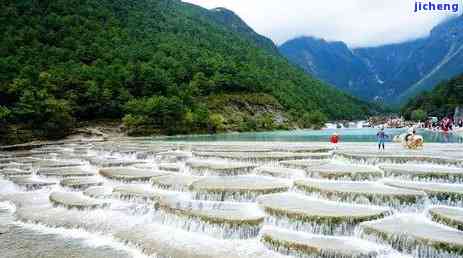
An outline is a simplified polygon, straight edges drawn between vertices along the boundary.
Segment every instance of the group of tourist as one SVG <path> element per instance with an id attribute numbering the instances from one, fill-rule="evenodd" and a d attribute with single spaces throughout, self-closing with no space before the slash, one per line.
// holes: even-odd
<path id="1" fill-rule="evenodd" d="M 393 141 L 402 143 L 405 148 L 412 149 L 419 149 L 423 147 L 424 140 L 422 136 L 416 134 L 416 128 L 410 128 L 408 132 L 404 134 L 395 136 Z M 379 131 L 376 133 L 376 137 L 378 146 L 378 151 L 385 152 L 385 142 L 391 137 L 385 132 L 384 127 L 381 127 Z M 330 143 L 333 145 L 334 149 L 337 149 L 337 146 L 340 141 L 340 137 L 338 133 L 334 132 L 330 138 Z"/>
<path id="2" fill-rule="evenodd" d="M 381 127 L 380 131 L 376 134 L 377 142 L 378 140 L 378 150 L 380 151 L 384 151 L 385 149 L 385 143 L 386 141 L 389 137 L 389 135 L 387 135 L 384 129 L 384 127 Z M 337 149 L 337 146 L 340 141 L 340 137 L 338 133 L 337 134 L 336 132 L 332 134 L 330 138 L 330 143 L 333 145 L 334 149 Z M 415 132 L 414 129 L 413 132 Z"/>
<path id="3" fill-rule="evenodd" d="M 441 131 L 445 133 L 451 131 L 455 128 L 463 128 L 463 119 L 459 119 L 457 122 L 453 121 L 450 117 L 445 117 L 440 121 L 439 122 L 437 118 L 431 118 L 427 120 L 424 124 L 420 124 L 421 127 L 429 129 L 435 131 Z"/>

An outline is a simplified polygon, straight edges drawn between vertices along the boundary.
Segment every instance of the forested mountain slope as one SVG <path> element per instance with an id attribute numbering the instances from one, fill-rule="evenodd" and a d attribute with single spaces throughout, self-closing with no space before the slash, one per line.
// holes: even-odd
<path id="1" fill-rule="evenodd" d="M 462 74 L 448 81 L 444 81 L 439 84 L 431 91 L 424 92 L 413 98 L 403 107 L 402 111 L 405 116 L 410 117 L 413 111 L 420 110 L 424 111 L 427 115 L 440 117 L 440 118 L 451 115 L 454 113 L 456 107 L 463 106 L 463 74 Z"/>
<path id="2" fill-rule="evenodd" d="M 268 41 L 249 30 L 232 29 L 224 25 L 232 17 L 217 19 L 217 10 L 211 11 L 175 0 L 76 0 L 20 1 L 4 0 L 0 5 L 0 130 L 9 131 L 13 128 L 31 129 L 37 134 L 57 136 L 65 134 L 78 121 L 101 119 L 122 119 L 129 126 L 145 126 L 154 128 L 163 133 L 184 133 L 222 128 L 224 124 L 252 124 L 260 113 L 246 112 L 232 118 L 226 117 L 208 104 L 216 97 L 225 99 L 248 95 L 244 99 L 255 100 L 257 95 L 280 107 L 284 112 L 301 115 L 307 113 L 321 114 L 330 118 L 350 118 L 365 115 L 370 106 L 306 75 L 277 54 L 272 52 Z M 265 105 L 261 100 L 250 105 Z"/>

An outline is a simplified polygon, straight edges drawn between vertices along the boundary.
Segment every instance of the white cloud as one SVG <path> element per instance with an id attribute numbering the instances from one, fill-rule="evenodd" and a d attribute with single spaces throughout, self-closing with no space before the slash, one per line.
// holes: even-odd
<path id="1" fill-rule="evenodd" d="M 448 17 L 456 14 L 450 11 L 431 11 L 414 13 L 415 0 L 285 0 L 184 0 L 188 2 L 193 3 L 207 8 L 220 7 L 228 8 L 236 13 L 257 32 L 270 38 L 278 44 L 298 36 L 313 36 L 331 40 L 342 40 L 352 47 L 371 46 L 400 42 L 426 36 L 434 26 Z M 459 13 L 462 14 L 463 0 L 433 0 L 433 3 L 459 3 Z M 429 0 L 420 0 L 428 4 Z"/>

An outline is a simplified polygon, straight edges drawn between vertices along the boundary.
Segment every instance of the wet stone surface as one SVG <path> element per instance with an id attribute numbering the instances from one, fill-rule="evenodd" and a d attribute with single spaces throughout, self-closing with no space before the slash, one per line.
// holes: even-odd
<path id="1" fill-rule="evenodd" d="M 199 199 L 206 198 L 218 199 L 219 200 L 247 198 L 251 200 L 259 195 L 263 194 L 287 191 L 291 186 L 292 182 L 287 180 L 261 176 L 236 176 L 234 177 L 205 177 L 193 183 L 190 187 L 191 191 L 196 192 Z"/>
<path id="2" fill-rule="evenodd" d="M 451 227 L 453 227 L 459 230 L 463 230 L 463 208 L 452 207 L 446 206 L 436 206 L 438 207 L 433 207 L 429 209 L 429 213 L 434 221 L 440 222 L 447 225 Z"/>
<path id="3" fill-rule="evenodd" d="M 311 177 L 314 177 L 330 179 L 341 179 L 360 180 L 364 180 L 377 178 L 382 177 L 382 171 L 376 167 L 370 166 L 359 165 L 339 164 L 323 164 L 325 165 L 311 167 L 307 169 Z"/>
<path id="4" fill-rule="evenodd" d="M 214 161 L 199 160 L 195 161 L 190 161 L 186 163 L 186 166 L 190 168 L 193 173 L 199 175 L 220 175 L 224 176 L 231 175 L 229 176 L 236 175 L 241 175 L 250 173 L 256 166 L 251 164 L 242 163 L 236 162 L 222 162 Z"/>
<path id="5" fill-rule="evenodd" d="M 57 205 L 61 205 L 66 207 L 83 209 L 88 208 L 98 208 L 108 206 L 111 204 L 109 202 L 105 202 L 85 196 L 79 193 L 73 192 L 52 192 L 50 195 L 50 201 Z"/>
<path id="6" fill-rule="evenodd" d="M 9 178 L 11 181 L 19 186 L 24 187 L 29 190 L 32 190 L 50 186 L 57 184 L 54 182 L 35 178 L 27 176 L 18 176 L 16 177 L 11 177 Z"/>
<path id="7" fill-rule="evenodd" d="M 203 201 L 193 200 L 181 195 L 168 195 L 160 198 L 159 204 L 164 224 L 181 228 L 189 231 L 202 233 L 216 238 L 231 239 L 248 239 L 257 237 L 264 221 L 265 213 L 254 203 L 227 202 L 213 201 Z"/>
<path id="8" fill-rule="evenodd" d="M 329 160 L 289 160 L 287 161 L 280 161 L 279 164 L 286 167 L 300 169 L 304 169 L 306 170 L 312 167 L 319 166 L 329 163 Z"/>
<path id="9" fill-rule="evenodd" d="M 382 205 L 398 203 L 407 203 L 412 204 L 418 202 L 418 200 L 426 197 L 425 192 L 421 191 L 399 188 L 386 185 L 380 182 L 368 181 L 343 181 L 329 180 L 307 179 L 295 180 L 295 186 L 305 192 L 318 194 L 325 198 L 333 200 L 341 200 L 369 204 L 367 203 Z"/>
<path id="10" fill-rule="evenodd" d="M 151 182 L 153 185 L 162 189 L 174 190 L 181 191 L 187 191 L 192 184 L 200 179 L 202 177 L 187 175 L 164 175 L 166 176 L 154 177 L 156 178 L 151 178 Z"/>
<path id="11" fill-rule="evenodd" d="M 322 224 L 333 224 L 350 223 L 355 224 L 363 221 L 370 220 L 385 216 L 389 213 L 389 209 L 385 208 L 360 205 L 354 205 L 346 203 L 322 200 L 305 196 L 300 194 L 290 193 L 282 193 L 280 194 L 275 194 L 265 195 L 258 197 L 257 202 L 270 214 L 277 216 L 284 216 L 298 220 L 316 222 Z"/>
<path id="12" fill-rule="evenodd" d="M 289 168 L 281 167 L 276 167 L 265 166 L 257 168 L 257 174 L 265 176 L 269 176 L 285 178 L 303 178 L 306 176 L 306 172 L 304 170 L 300 169 Z"/>
<path id="13" fill-rule="evenodd" d="M 0 169 L 0 174 L 8 177 L 9 176 L 25 176 L 33 174 L 31 173 L 33 172 L 29 170 L 13 169 L 2 169 L 1 171 Z"/>
<path id="14" fill-rule="evenodd" d="M 429 196 L 434 198 L 444 203 L 449 202 L 461 202 L 463 199 L 463 184 L 434 183 L 430 182 L 405 181 L 393 180 L 385 180 L 384 184 L 395 187 L 420 191 L 426 192 Z"/>
<path id="15" fill-rule="evenodd" d="M 262 233 L 262 241 L 271 247 L 273 247 L 285 254 L 302 255 L 312 255 L 319 256 L 323 255 L 333 257 L 376 257 L 379 253 L 384 252 L 384 247 L 371 242 L 351 237 L 335 237 L 310 234 L 268 227 L 264 229 Z"/>
<path id="16" fill-rule="evenodd" d="M 111 179 L 127 181 L 148 181 L 152 178 L 167 175 L 170 173 L 160 171 L 144 169 L 126 168 L 104 168 L 99 170 L 100 175 Z"/>
<path id="17" fill-rule="evenodd" d="M 108 198 L 112 195 L 113 191 L 114 190 L 110 187 L 104 186 L 94 186 L 87 188 L 83 193 L 84 195 L 95 198 Z"/>
<path id="18" fill-rule="evenodd" d="M 65 177 L 76 177 L 83 176 L 81 177 L 95 175 L 96 173 L 92 171 L 90 171 L 82 167 L 72 167 L 70 168 L 47 168 L 39 169 L 37 172 L 38 175 L 44 176 Z"/>
<path id="19" fill-rule="evenodd" d="M 118 186 L 113 189 L 113 195 L 123 199 L 128 199 L 147 201 L 158 201 L 163 193 L 161 191 L 157 191 L 153 189 L 150 189 L 149 186 L 136 184 L 131 184 L 129 185 L 122 185 Z"/>
<path id="20" fill-rule="evenodd" d="M 436 252 L 462 253 L 463 249 L 463 232 L 447 226 L 441 225 L 424 218 L 415 216 L 415 215 L 406 214 L 404 215 L 397 215 L 378 220 L 361 223 L 361 225 L 366 235 L 375 235 L 379 238 L 394 245 L 397 249 L 406 251 L 411 250 L 420 245 L 428 246 L 436 249 Z M 407 239 L 407 241 L 397 241 L 397 239 Z"/>
<path id="21" fill-rule="evenodd" d="M 407 165 L 382 165 L 378 166 L 388 175 L 396 176 L 400 177 L 401 176 L 408 178 L 437 179 L 446 179 L 450 181 L 461 181 L 463 178 L 463 168 L 453 167 L 434 165 L 427 165 L 409 164 Z"/>
<path id="22" fill-rule="evenodd" d="M 75 178 L 66 178 L 60 181 L 60 185 L 67 187 L 79 189 L 85 189 L 92 186 L 99 186 L 103 185 L 103 181 L 97 177 L 79 177 Z"/>

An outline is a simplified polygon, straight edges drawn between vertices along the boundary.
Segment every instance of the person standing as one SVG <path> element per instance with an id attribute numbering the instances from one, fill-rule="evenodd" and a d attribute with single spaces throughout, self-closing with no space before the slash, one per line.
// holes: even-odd
<path id="1" fill-rule="evenodd" d="M 330 138 L 330 141 L 331 143 L 334 147 L 334 149 L 337 149 L 337 146 L 340 140 L 340 138 L 338 134 L 338 133 L 335 132 L 335 134 L 334 132 Z"/>
<path id="2" fill-rule="evenodd" d="M 385 149 L 385 142 L 386 140 L 389 136 L 385 133 L 384 128 L 381 128 L 379 132 L 378 132 L 376 136 L 377 136 L 378 144 L 378 150 L 381 151 L 381 150 L 384 151 Z"/>

